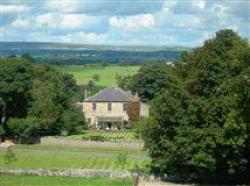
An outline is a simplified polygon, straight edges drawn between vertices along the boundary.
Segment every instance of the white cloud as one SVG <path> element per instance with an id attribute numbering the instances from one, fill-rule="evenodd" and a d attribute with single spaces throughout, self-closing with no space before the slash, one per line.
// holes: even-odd
<path id="1" fill-rule="evenodd" d="M 109 24 L 114 27 L 123 28 L 134 29 L 145 28 L 149 28 L 153 26 L 154 26 L 155 22 L 154 17 L 150 14 L 142 14 L 138 15 L 130 16 L 120 17 L 114 16 L 109 19 Z"/>
<path id="2" fill-rule="evenodd" d="M 88 21 L 88 16 L 87 16 L 83 14 L 65 14 L 61 16 L 62 21 L 61 22 L 59 25 L 61 28 L 68 28 L 72 29 L 84 27 L 84 26 Z"/>
<path id="3" fill-rule="evenodd" d="M 56 1 L 49 0 L 51 1 L 47 1 L 45 4 L 46 7 L 51 10 L 56 10 L 62 12 L 69 13 L 74 11 L 78 9 L 82 3 L 81 1 L 58 1 L 54 0 Z"/>
<path id="4" fill-rule="evenodd" d="M 0 4 L 0 13 L 3 14 L 16 14 L 20 13 L 29 12 L 30 8 L 28 6 L 18 5 L 8 5 Z"/>
<path id="5" fill-rule="evenodd" d="M 28 20 L 20 19 L 19 18 L 17 19 L 11 23 L 11 26 L 15 28 L 18 28 L 23 29 L 28 28 L 30 24 Z"/>
<path id="6" fill-rule="evenodd" d="M 39 27 L 65 29 L 65 30 L 74 29 L 79 29 L 84 28 L 95 22 L 93 17 L 86 16 L 85 14 L 59 14 L 51 13 L 48 13 L 40 15 L 36 18 L 36 25 Z"/>
<path id="7" fill-rule="evenodd" d="M 57 26 L 57 20 L 58 22 L 57 18 L 59 18 L 54 14 L 50 13 L 46 13 L 46 14 L 39 15 L 36 19 L 36 25 L 39 27 L 45 27 L 56 28 Z"/>
<path id="8" fill-rule="evenodd" d="M 194 9 L 199 10 L 204 10 L 206 6 L 206 2 L 203 0 L 198 0 L 191 2 L 194 4 L 192 4 L 194 8 Z"/>
<path id="9" fill-rule="evenodd" d="M 77 32 L 64 35 L 60 36 L 60 39 L 62 42 L 75 43 L 97 44 L 103 43 L 107 39 L 107 35 L 105 34 L 88 33 L 87 33 L 80 31 L 81 32 Z"/>

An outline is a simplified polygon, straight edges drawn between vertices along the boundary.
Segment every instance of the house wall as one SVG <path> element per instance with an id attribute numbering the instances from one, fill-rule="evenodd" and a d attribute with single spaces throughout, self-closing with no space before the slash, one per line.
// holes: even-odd
<path id="1" fill-rule="evenodd" d="M 92 102 L 83 102 L 83 111 L 87 120 L 91 119 L 91 125 L 98 127 L 97 124 L 96 117 L 103 117 L 107 116 L 112 117 L 122 117 L 124 121 L 125 119 L 127 122 L 129 118 L 127 113 L 125 112 L 127 111 L 123 111 L 123 102 L 112 102 L 112 110 L 110 111 L 108 111 L 108 102 L 96 102 L 96 109 L 94 112 L 92 109 Z"/>

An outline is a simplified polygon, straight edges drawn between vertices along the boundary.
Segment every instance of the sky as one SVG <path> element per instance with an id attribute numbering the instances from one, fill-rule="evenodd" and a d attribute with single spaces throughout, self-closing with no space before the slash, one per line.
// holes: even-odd
<path id="1" fill-rule="evenodd" d="M 0 41 L 46 42 L 71 43 L 103 45 L 132 45 L 155 46 L 180 46 L 189 47 L 200 46 L 205 40 L 214 36 L 217 30 L 229 28 L 239 33 L 244 38 L 250 39 L 250 0 L 0 0 Z"/>

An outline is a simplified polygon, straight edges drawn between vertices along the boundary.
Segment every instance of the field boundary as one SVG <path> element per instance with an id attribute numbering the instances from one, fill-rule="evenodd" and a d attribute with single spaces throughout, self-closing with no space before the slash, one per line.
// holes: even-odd
<path id="1" fill-rule="evenodd" d="M 1 168 L 0 170 L 0 174 L 22 175 L 42 176 L 53 176 L 72 177 L 92 177 L 111 178 L 135 178 L 136 175 L 137 174 L 126 171 L 121 172 L 121 171 L 98 170 L 78 169 L 20 169 L 22 168 L 17 169 L 5 168 Z"/>
<path id="2" fill-rule="evenodd" d="M 142 150 L 144 146 L 144 145 L 143 141 L 127 141 L 113 142 L 107 141 L 103 142 L 91 141 L 87 141 L 75 139 L 73 139 L 62 137 L 42 137 L 40 143 L 44 145 L 68 145 L 84 147 L 105 147 L 109 148 L 110 147 L 115 148 L 113 147 L 122 148 L 135 149 Z"/>

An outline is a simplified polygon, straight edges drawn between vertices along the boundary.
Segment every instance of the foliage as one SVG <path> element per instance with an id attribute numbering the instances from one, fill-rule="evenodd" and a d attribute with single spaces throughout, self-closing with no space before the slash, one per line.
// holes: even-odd
<path id="1" fill-rule="evenodd" d="M 248 57 L 250 54 L 249 44 L 235 33 L 231 30 L 223 30 L 216 33 L 216 37 L 205 42 L 203 46 L 198 48 L 191 52 L 182 54 L 182 63 L 173 67 L 173 72 L 174 78 L 168 83 L 169 85 L 165 92 L 163 93 L 154 100 L 151 107 L 151 114 L 153 119 L 149 122 L 143 135 L 146 148 L 149 152 L 152 159 L 152 169 L 155 173 L 196 177 L 221 176 L 230 176 L 249 175 L 250 171 L 250 146 L 249 142 L 250 130 L 250 121 L 249 117 L 250 105 L 250 101 L 249 97 L 250 93 L 250 66 Z"/>
<path id="2" fill-rule="evenodd" d="M 17 140 L 19 144 L 24 141 L 34 137 L 39 137 L 39 122 L 36 118 L 28 116 L 29 117 L 23 118 L 10 118 L 8 121 L 8 126 L 10 130 L 11 134 L 10 134 L 13 138 Z"/>
<path id="3" fill-rule="evenodd" d="M 92 78 L 94 81 L 98 82 L 100 79 L 100 75 L 98 74 L 94 74 Z"/>
<path id="4" fill-rule="evenodd" d="M 150 123 L 151 118 L 150 117 L 148 118 L 144 117 L 140 117 L 138 121 L 134 122 L 133 125 L 132 129 L 135 137 L 137 139 L 142 139 L 143 130 L 144 132 L 147 126 L 149 122 Z"/>
<path id="5" fill-rule="evenodd" d="M 90 140 L 94 140 L 96 139 L 96 136 L 100 136 L 101 137 L 97 137 L 103 141 L 115 141 L 120 140 L 127 141 L 131 141 L 136 139 L 133 132 L 130 130 L 121 130 L 117 131 L 109 130 L 85 130 L 82 135 L 77 135 L 69 136 L 70 138 L 77 139 Z"/>
<path id="6" fill-rule="evenodd" d="M 130 90 L 132 85 L 133 80 L 133 76 L 129 75 L 125 76 L 126 75 L 116 74 L 116 83 L 118 87 L 124 90 Z"/>
<path id="7" fill-rule="evenodd" d="M 127 111 L 126 111 L 129 117 L 129 120 L 133 122 L 137 121 L 139 119 L 140 111 L 140 102 L 138 101 L 131 101 L 127 103 Z"/>
<path id="8" fill-rule="evenodd" d="M 119 153 L 116 160 L 116 164 L 118 168 L 119 169 L 124 170 L 128 160 L 128 153 L 126 152 L 123 152 Z"/>
<path id="9" fill-rule="evenodd" d="M 87 124 L 86 124 L 84 116 L 80 110 L 76 108 L 72 108 L 65 111 L 64 112 L 62 117 L 63 125 L 62 130 L 67 132 L 68 135 L 73 134 L 80 133 L 83 129 L 87 129 Z"/>
<path id="10" fill-rule="evenodd" d="M 133 78 L 131 88 L 132 92 L 137 93 L 138 93 L 142 101 L 146 102 L 151 100 L 159 95 L 165 91 L 168 86 L 167 82 L 170 82 L 171 74 L 170 75 L 171 66 L 164 64 L 149 64 L 141 67 L 139 71 Z"/>
<path id="11" fill-rule="evenodd" d="M 15 154 L 11 148 L 8 148 L 4 155 L 3 154 L 3 158 L 4 162 L 7 166 L 11 164 L 12 162 L 17 161 L 16 155 Z"/>
<path id="12" fill-rule="evenodd" d="M 30 91 L 32 83 L 32 67 L 26 60 L 13 58 L 0 58 L 0 100 L 1 108 L 0 115 L 2 120 L 4 113 L 8 118 L 9 116 L 16 117 L 22 117 L 26 115 L 28 106 L 30 99 Z"/>
<path id="13" fill-rule="evenodd" d="M 75 102 L 76 94 L 79 90 L 72 75 L 63 73 L 48 65 L 33 65 L 26 60 L 21 58 L 16 58 L 1 58 L 0 69 L 0 102 L 1 108 L 0 112 L 1 122 L 1 127 L 5 133 L 1 136 L 8 137 L 13 137 L 21 141 L 22 138 L 28 138 L 37 135 L 55 135 L 59 134 L 64 130 L 68 130 L 67 133 L 73 133 L 82 129 L 85 123 L 81 112 L 75 110 L 75 106 L 72 104 Z M 72 119 L 72 123 L 68 121 Z"/>
<path id="14" fill-rule="evenodd" d="M 25 53 L 21 55 L 22 58 L 27 60 L 28 61 L 32 63 L 35 63 L 36 62 L 34 58 L 32 57 L 30 53 Z"/>

